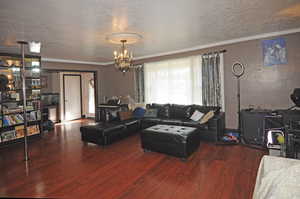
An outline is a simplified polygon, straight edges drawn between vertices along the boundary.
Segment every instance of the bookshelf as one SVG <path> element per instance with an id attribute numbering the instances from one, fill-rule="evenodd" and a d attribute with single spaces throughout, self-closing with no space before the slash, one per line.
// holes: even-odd
<path id="1" fill-rule="evenodd" d="M 0 74 L 6 75 L 9 80 L 8 88 L 4 91 L 0 92 L 0 147 L 15 143 L 24 141 L 24 125 L 23 104 L 23 100 L 21 68 L 21 55 L 5 53 L 0 53 Z M 25 70 L 26 100 L 27 98 L 26 107 L 27 111 L 26 116 L 28 123 L 27 130 L 29 139 L 41 135 L 41 83 L 40 79 L 41 57 L 32 55 L 25 55 Z"/>

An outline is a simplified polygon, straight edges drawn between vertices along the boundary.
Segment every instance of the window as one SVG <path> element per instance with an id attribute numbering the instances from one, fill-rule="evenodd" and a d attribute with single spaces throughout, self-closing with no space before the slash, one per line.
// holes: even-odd
<path id="1" fill-rule="evenodd" d="M 145 103 L 163 103 L 186 104 L 202 104 L 202 94 L 201 67 L 201 56 L 192 56 L 189 57 L 158 62 L 146 63 L 144 68 L 145 90 Z"/>

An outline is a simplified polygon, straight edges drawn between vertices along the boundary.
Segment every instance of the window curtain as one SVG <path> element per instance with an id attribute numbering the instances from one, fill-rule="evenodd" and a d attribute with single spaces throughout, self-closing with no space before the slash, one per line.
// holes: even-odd
<path id="1" fill-rule="evenodd" d="M 192 56 L 183 58 L 163 61 L 158 62 L 146 63 L 144 66 L 144 73 L 145 103 L 163 103 L 186 104 L 202 104 L 202 100 L 201 61 L 202 61 L 201 56 Z"/>
<path id="2" fill-rule="evenodd" d="M 145 101 L 145 94 L 144 83 L 145 85 L 144 76 L 144 66 L 142 65 L 139 66 L 141 67 L 136 67 L 138 68 L 134 71 L 135 87 L 135 102 L 138 103 L 144 103 Z"/>
<path id="3" fill-rule="evenodd" d="M 223 73 L 224 73 L 223 68 L 223 55 L 218 53 L 210 53 L 206 54 L 202 54 L 202 93 L 203 105 L 208 106 L 218 106 L 222 107 L 223 110 L 224 108 L 224 97 L 223 80 L 224 82 Z"/>

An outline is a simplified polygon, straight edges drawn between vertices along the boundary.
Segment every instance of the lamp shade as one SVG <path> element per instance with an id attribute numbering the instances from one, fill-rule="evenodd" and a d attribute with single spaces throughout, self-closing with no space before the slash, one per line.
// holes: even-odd
<path id="1" fill-rule="evenodd" d="M 29 51 L 32 53 L 40 53 L 41 47 L 41 42 L 35 41 L 30 41 L 29 43 L 28 41 L 29 47 Z"/>

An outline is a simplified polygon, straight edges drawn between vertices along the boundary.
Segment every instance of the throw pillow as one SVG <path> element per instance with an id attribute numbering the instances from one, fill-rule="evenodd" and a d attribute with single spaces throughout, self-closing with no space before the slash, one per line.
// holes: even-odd
<path id="1" fill-rule="evenodd" d="M 202 124 L 206 123 L 207 122 L 212 118 L 214 117 L 214 111 L 212 110 L 210 111 L 204 115 L 201 119 L 199 123 Z"/>
<path id="2" fill-rule="evenodd" d="M 147 109 L 144 115 L 144 117 L 157 117 L 158 113 L 158 109 Z"/>
<path id="3" fill-rule="evenodd" d="M 143 118 L 146 111 L 146 109 L 139 107 L 135 108 L 135 110 L 133 112 L 133 116 L 136 118 Z"/>
<path id="4" fill-rule="evenodd" d="M 205 114 L 197 110 L 196 109 L 190 118 L 190 119 L 194 121 L 199 121 L 203 116 Z"/>
<path id="5" fill-rule="evenodd" d="M 130 119 L 133 117 L 132 111 L 119 111 L 119 114 L 118 112 L 120 120 L 122 121 Z"/>

